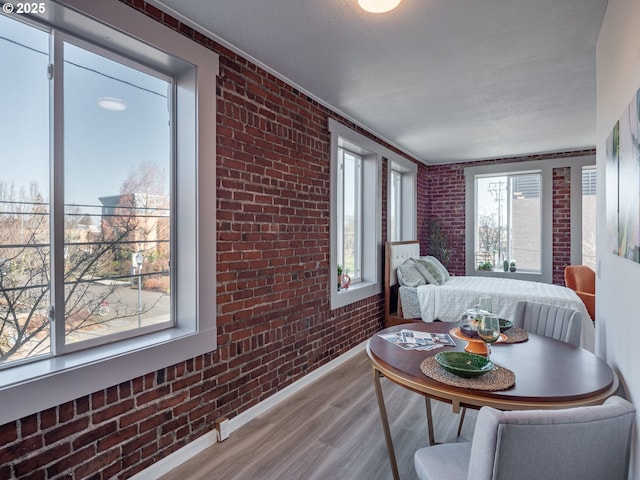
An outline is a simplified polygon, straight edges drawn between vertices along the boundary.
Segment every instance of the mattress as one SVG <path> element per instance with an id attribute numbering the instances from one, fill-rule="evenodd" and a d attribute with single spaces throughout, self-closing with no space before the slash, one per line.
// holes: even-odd
<path id="1" fill-rule="evenodd" d="M 595 348 L 595 327 L 583 303 L 574 291 L 562 286 L 530 281 L 491 277 L 455 276 L 441 286 L 429 285 L 418 286 L 414 289 L 405 287 L 400 288 L 404 316 L 409 317 L 410 315 L 428 322 L 437 319 L 442 321 L 457 322 L 466 309 L 474 307 L 478 302 L 479 295 L 490 295 L 492 299 L 492 311 L 502 318 L 513 319 L 517 302 L 521 300 L 570 308 L 579 311 L 582 316 L 582 331 L 581 344 L 583 348 L 593 352 Z M 415 308 L 415 300 L 408 298 L 414 295 L 414 291 L 419 309 L 419 315 Z M 409 310 L 405 309 L 405 299 L 406 297 Z"/>

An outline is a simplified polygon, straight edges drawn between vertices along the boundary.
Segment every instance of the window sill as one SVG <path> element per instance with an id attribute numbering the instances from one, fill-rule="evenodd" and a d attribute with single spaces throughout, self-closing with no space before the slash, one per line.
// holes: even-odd
<path id="1" fill-rule="evenodd" d="M 352 284 L 348 289 L 343 289 L 339 291 L 337 289 L 331 293 L 331 309 L 334 309 L 342 307 L 370 297 L 380 293 L 382 289 L 380 284 L 376 282 L 368 282 L 364 281 L 356 284 Z"/>
<path id="2" fill-rule="evenodd" d="M 0 371 L 0 391 L 3 407 L 0 411 L 0 425 L 104 389 L 213 350 L 216 342 L 216 331 L 195 332 L 185 329 L 175 328 L 57 357 L 50 357 L 26 364 Z"/>

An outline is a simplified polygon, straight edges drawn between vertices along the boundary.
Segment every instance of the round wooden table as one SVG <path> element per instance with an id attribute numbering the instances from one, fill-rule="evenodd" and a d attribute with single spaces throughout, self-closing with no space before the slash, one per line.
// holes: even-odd
<path id="1" fill-rule="evenodd" d="M 554 409 L 599 404 L 615 393 L 618 387 L 618 379 L 610 366 L 590 352 L 563 342 L 530 333 L 528 341 L 511 344 L 493 344 L 491 351 L 491 361 L 514 372 L 516 380 L 514 387 L 501 391 L 484 391 L 450 386 L 427 377 L 420 369 L 421 362 L 428 356 L 432 356 L 441 351 L 457 350 L 464 351 L 465 341 L 452 337 L 456 343 L 455 347 L 447 346 L 428 351 L 406 350 L 379 336 L 405 329 L 433 333 L 449 333 L 457 324 L 444 322 L 424 323 L 420 322 L 396 326 L 380 331 L 366 343 L 366 353 L 372 365 L 375 388 L 394 478 L 398 478 L 397 468 L 379 376 L 384 376 L 395 383 L 425 396 L 427 400 L 427 414 L 430 443 L 434 443 L 431 414 L 429 399 L 432 398 L 452 404 L 453 412 L 458 412 L 461 406 L 475 408 L 490 406 L 501 410 Z"/>

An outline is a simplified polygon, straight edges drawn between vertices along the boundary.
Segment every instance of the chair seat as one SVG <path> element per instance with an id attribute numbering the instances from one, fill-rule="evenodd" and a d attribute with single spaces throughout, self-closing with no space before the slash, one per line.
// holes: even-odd
<path id="1" fill-rule="evenodd" d="M 464 442 L 460 443 L 441 444 L 423 448 L 416 451 L 414 455 L 414 463 L 419 480 L 466 480 L 467 476 L 471 449 L 471 442 Z"/>

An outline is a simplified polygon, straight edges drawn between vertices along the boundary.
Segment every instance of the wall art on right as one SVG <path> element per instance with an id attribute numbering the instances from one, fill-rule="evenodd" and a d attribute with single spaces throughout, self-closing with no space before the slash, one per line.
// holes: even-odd
<path id="1" fill-rule="evenodd" d="M 607 249 L 614 254 L 640 263 L 640 88 L 613 128 L 606 142 L 606 199 Z"/>

